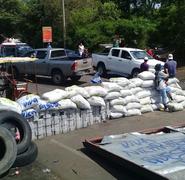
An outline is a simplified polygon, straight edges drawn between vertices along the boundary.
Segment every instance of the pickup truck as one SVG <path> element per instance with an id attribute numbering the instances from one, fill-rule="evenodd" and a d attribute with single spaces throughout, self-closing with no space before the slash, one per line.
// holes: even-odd
<path id="1" fill-rule="evenodd" d="M 155 65 L 160 63 L 163 67 L 164 63 L 164 62 L 155 59 L 148 54 L 144 50 L 132 48 L 122 47 L 123 48 L 115 47 L 114 47 L 110 49 L 109 53 L 105 53 L 97 54 L 93 53 L 92 56 L 92 63 L 94 68 L 99 72 L 100 76 L 106 76 L 108 72 L 112 72 L 112 73 L 121 75 L 129 77 L 129 76 L 133 77 L 137 77 L 137 76 L 140 71 L 140 66 L 144 61 L 144 57 L 148 57 L 149 70 L 154 71 L 154 69 Z"/>
<path id="2" fill-rule="evenodd" d="M 21 75 L 25 74 L 33 76 L 38 75 L 46 76 L 50 76 L 52 79 L 53 83 L 58 85 L 64 82 L 69 78 L 73 81 L 78 81 L 81 77 L 82 76 L 86 74 L 89 74 L 91 69 L 92 69 L 92 58 L 88 57 L 84 58 L 80 57 L 81 56 L 73 55 L 67 56 L 66 50 L 62 48 L 43 48 L 41 49 L 37 49 L 33 51 L 31 51 L 24 56 L 29 57 L 33 56 L 36 57 L 36 60 L 32 62 L 25 62 L 13 63 L 10 68 L 10 65 L 9 67 L 9 71 L 11 74 L 12 70 L 15 77 L 19 77 Z"/>

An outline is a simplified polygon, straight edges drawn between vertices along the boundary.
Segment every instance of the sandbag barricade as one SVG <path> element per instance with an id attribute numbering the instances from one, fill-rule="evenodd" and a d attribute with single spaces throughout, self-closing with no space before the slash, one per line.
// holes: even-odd
<path id="1" fill-rule="evenodd" d="M 153 72 L 146 71 L 139 74 L 137 78 L 129 79 L 122 77 L 114 78 L 110 78 L 108 82 L 102 82 L 101 84 L 84 87 L 79 87 L 75 85 L 68 87 L 63 90 L 58 89 L 45 93 L 39 97 L 40 96 L 32 94 L 23 97 L 12 104 L 19 108 L 22 107 L 21 115 L 26 118 L 30 125 L 32 133 L 32 139 L 40 139 L 49 136 L 62 133 L 66 133 L 80 128 L 84 128 L 93 124 L 102 122 L 106 120 L 139 115 L 157 110 L 163 107 L 159 93 L 154 86 L 154 80 L 155 76 Z M 178 85 L 179 81 L 175 78 L 171 78 L 168 82 L 171 89 L 172 90 L 173 102 L 169 102 L 169 111 L 179 111 L 185 109 L 185 91 Z M 7 106 L 7 102 L 1 106 L 4 108 Z"/>
<path id="2" fill-rule="evenodd" d="M 30 119 L 28 119 L 28 121 L 32 130 L 32 139 L 40 139 L 49 136 L 53 135 L 66 133 L 72 131 L 76 129 L 84 128 L 96 123 L 100 123 L 104 121 L 108 118 L 107 116 L 106 109 L 105 107 L 95 106 L 91 106 L 91 109 L 75 109 L 55 110 L 49 110 L 41 112 L 34 116 Z"/>

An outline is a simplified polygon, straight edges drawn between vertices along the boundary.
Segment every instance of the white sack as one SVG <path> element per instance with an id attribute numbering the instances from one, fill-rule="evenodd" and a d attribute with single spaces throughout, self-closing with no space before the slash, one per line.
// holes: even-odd
<path id="1" fill-rule="evenodd" d="M 153 69 L 149 68 L 149 71 L 153 73 L 154 75 L 155 73 L 155 69 L 151 68 Z"/>
<path id="2" fill-rule="evenodd" d="M 63 99 L 59 101 L 58 100 L 59 106 L 60 104 L 59 109 L 77 109 L 77 106 L 74 102 L 73 103 L 71 99 Z"/>
<path id="3" fill-rule="evenodd" d="M 21 114 L 22 110 L 21 106 L 16 102 L 6 98 L 0 97 L 0 111 L 6 110 L 7 111 L 13 111 L 18 113 Z"/>
<path id="4" fill-rule="evenodd" d="M 138 109 L 130 109 L 130 111 L 129 109 L 125 115 L 126 116 L 134 116 L 141 115 L 141 111 Z"/>
<path id="5" fill-rule="evenodd" d="M 74 85 L 72 86 L 66 87 L 65 90 L 66 90 L 68 94 L 68 98 L 71 98 L 73 96 L 78 95 L 78 94 L 83 96 L 85 98 L 89 98 L 90 97 L 88 93 L 85 89 L 85 88 Z"/>
<path id="6" fill-rule="evenodd" d="M 105 102 L 103 98 L 101 97 L 95 96 L 93 96 L 87 99 L 90 104 L 90 105 L 95 106 L 105 106 Z"/>
<path id="7" fill-rule="evenodd" d="M 61 89 L 56 89 L 51 91 L 50 91 L 43 94 L 42 93 L 42 97 L 41 95 L 42 99 L 47 100 L 49 102 L 56 102 L 62 99 L 63 99 L 67 98 L 67 94 L 68 96 L 67 92 Z"/>
<path id="8" fill-rule="evenodd" d="M 183 107 L 184 109 L 185 107 L 185 101 L 182 101 L 181 103 Z"/>
<path id="9" fill-rule="evenodd" d="M 112 113 L 111 111 L 110 116 L 110 118 L 113 119 L 115 119 L 123 117 L 125 115 L 122 113 Z"/>
<path id="10" fill-rule="evenodd" d="M 132 95 L 132 92 L 129 90 L 121 90 L 120 92 L 122 97 L 124 98 L 124 97 Z"/>
<path id="11" fill-rule="evenodd" d="M 177 88 L 182 89 L 181 86 L 177 83 L 173 83 L 175 84 L 171 84 L 168 86 Z"/>
<path id="12" fill-rule="evenodd" d="M 105 97 L 104 99 L 107 100 L 111 100 L 119 98 L 121 96 L 120 92 L 109 92 Z"/>
<path id="13" fill-rule="evenodd" d="M 151 92 L 147 90 L 143 89 L 143 91 L 141 91 L 135 94 L 135 96 L 139 99 L 146 98 L 144 97 L 149 97 L 151 94 Z"/>
<path id="14" fill-rule="evenodd" d="M 137 93 L 142 91 L 144 90 L 140 87 L 136 87 L 131 89 L 132 94 L 137 94 Z"/>
<path id="15" fill-rule="evenodd" d="M 38 106 L 40 99 L 41 98 L 37 95 L 33 94 L 30 94 L 23 96 L 16 100 L 17 103 L 21 106 L 22 110 L 24 110 Z"/>
<path id="16" fill-rule="evenodd" d="M 141 108 L 141 104 L 137 102 L 130 102 L 132 103 L 128 103 L 126 106 L 127 111 L 128 110 L 133 109 L 140 109 Z"/>
<path id="17" fill-rule="evenodd" d="M 157 104 L 152 104 L 151 106 L 153 110 L 155 110 L 164 109 L 164 105 L 160 103 L 155 103 Z"/>
<path id="18" fill-rule="evenodd" d="M 131 102 L 140 102 L 138 98 L 134 95 L 130 95 L 132 96 L 127 96 L 123 99 L 127 102 L 125 103 L 127 104 Z"/>
<path id="19" fill-rule="evenodd" d="M 140 87 L 143 83 L 143 80 L 139 78 L 134 78 L 130 79 L 130 82 L 134 84 L 135 84 L 136 87 Z"/>
<path id="20" fill-rule="evenodd" d="M 155 74 L 149 71 L 144 71 L 138 74 L 138 78 L 139 78 L 143 80 L 154 80 L 155 78 Z"/>
<path id="21" fill-rule="evenodd" d="M 104 88 L 100 86 L 87 86 L 89 87 L 85 87 L 85 89 L 88 93 L 90 96 L 98 96 L 103 97 L 107 95 L 108 91 Z"/>
<path id="22" fill-rule="evenodd" d="M 174 100 L 178 103 L 183 102 L 181 101 L 185 101 L 185 96 L 177 95 L 176 96 L 172 96 Z"/>
<path id="23" fill-rule="evenodd" d="M 117 91 L 119 92 L 122 88 L 121 86 L 116 83 L 110 82 L 102 82 L 101 84 L 103 88 L 105 88 L 108 92 Z"/>
<path id="24" fill-rule="evenodd" d="M 29 109 L 22 111 L 21 115 L 25 118 L 28 119 L 32 118 L 37 115 L 38 115 L 37 111 L 35 109 L 31 108 L 32 109 Z"/>
<path id="25" fill-rule="evenodd" d="M 135 88 L 137 86 L 135 84 L 130 82 L 127 86 L 127 87 L 130 91 L 131 88 Z"/>
<path id="26" fill-rule="evenodd" d="M 170 112 L 181 111 L 183 110 L 183 105 L 180 103 L 169 103 L 168 106 L 168 108 Z"/>
<path id="27" fill-rule="evenodd" d="M 143 105 L 141 109 L 141 113 L 152 112 L 153 112 L 153 107 L 150 105 Z"/>
<path id="28" fill-rule="evenodd" d="M 170 85 L 170 88 L 172 92 L 173 93 L 177 95 L 180 95 L 185 96 L 185 91 L 181 89 L 175 87 L 171 87 Z"/>
<path id="29" fill-rule="evenodd" d="M 59 109 L 60 104 L 57 102 L 49 102 L 45 100 L 40 100 L 38 106 L 38 110 L 41 111 L 51 110 L 55 110 Z"/>
<path id="30" fill-rule="evenodd" d="M 109 81 L 112 82 L 116 83 L 121 86 L 124 87 L 128 85 L 129 84 L 129 80 L 127 78 L 121 77 L 116 77 L 118 78 L 114 77 L 116 78 L 110 78 Z"/>
<path id="31" fill-rule="evenodd" d="M 127 111 L 125 106 L 121 105 L 114 105 L 113 107 L 112 105 L 111 112 L 116 113 L 120 113 L 125 114 Z"/>
<path id="32" fill-rule="evenodd" d="M 110 103 L 111 106 L 118 105 L 125 105 L 126 103 L 125 99 L 124 99 L 120 97 L 117 99 L 111 100 Z"/>
<path id="33" fill-rule="evenodd" d="M 142 105 L 151 104 L 152 102 L 150 97 L 146 97 L 141 99 L 140 100 L 140 104 Z M 160 102 L 160 101 L 159 100 L 159 102 Z M 155 103 L 155 102 L 154 101 L 154 103 Z"/>
<path id="34" fill-rule="evenodd" d="M 169 78 L 167 82 L 168 85 L 173 84 L 179 83 L 180 81 L 176 78 Z"/>
<path id="35" fill-rule="evenodd" d="M 77 106 L 78 108 L 83 109 L 91 109 L 89 102 L 80 95 L 75 95 L 77 96 L 73 96 L 71 99 Z"/>
<path id="36" fill-rule="evenodd" d="M 141 87 L 145 88 L 149 88 L 154 87 L 154 81 L 152 80 L 146 80 L 144 81 L 143 82 L 143 83 Z"/>

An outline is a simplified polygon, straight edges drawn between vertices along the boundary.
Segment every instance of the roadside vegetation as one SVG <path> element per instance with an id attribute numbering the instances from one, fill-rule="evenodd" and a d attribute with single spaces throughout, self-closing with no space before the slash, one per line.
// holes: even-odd
<path id="1" fill-rule="evenodd" d="M 164 47 L 175 52 L 176 59 L 182 62 L 185 57 L 185 12 L 185 1 L 179 0 L 99 0 L 65 0 L 66 37 L 66 47 L 72 49 L 76 49 L 79 41 L 83 40 L 90 51 L 95 51 L 100 43 L 112 43 L 115 34 L 119 34 L 122 39 L 123 37 L 127 46 L 142 48 L 153 47 Z M 62 47 L 64 43 L 63 13 L 62 4 L 62 0 L 0 0 L 0 22 L 1 26 L 0 33 L 1 35 L 0 40 L 3 41 L 3 37 L 12 37 L 19 38 L 34 47 L 43 47 L 42 38 L 42 26 L 51 26 L 53 30 L 53 47 Z"/>

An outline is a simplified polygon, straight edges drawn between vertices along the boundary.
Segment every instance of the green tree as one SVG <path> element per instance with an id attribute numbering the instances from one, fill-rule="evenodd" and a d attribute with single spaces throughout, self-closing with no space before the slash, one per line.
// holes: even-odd
<path id="1" fill-rule="evenodd" d="M 0 30 L 0 34 L 2 34 L 2 36 L 8 37 L 17 36 L 15 37 L 19 37 L 22 35 L 19 33 L 20 29 L 20 24 L 22 23 L 23 19 L 22 20 L 22 15 L 25 11 L 25 3 L 21 0 L 0 0 L 0 22 L 1 26 Z M 2 37 L 1 40 L 3 40 Z"/>

